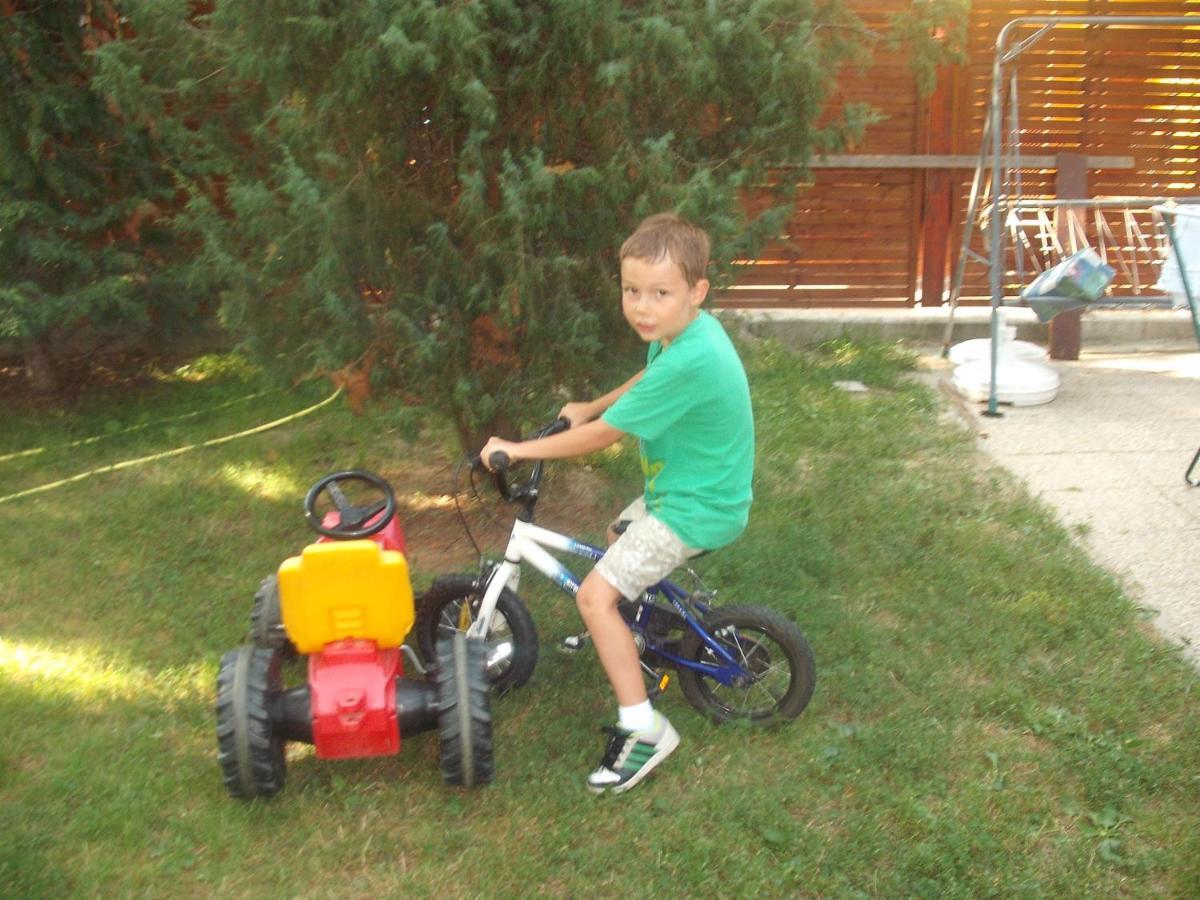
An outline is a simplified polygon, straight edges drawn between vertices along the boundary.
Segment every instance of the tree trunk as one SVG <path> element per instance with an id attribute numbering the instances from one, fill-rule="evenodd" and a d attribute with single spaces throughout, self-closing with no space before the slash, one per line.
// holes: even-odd
<path id="1" fill-rule="evenodd" d="M 55 361 L 49 347 L 49 342 L 42 338 L 37 338 L 29 346 L 25 355 L 25 373 L 30 387 L 35 393 L 42 394 L 56 393 L 59 388 L 59 379 Z"/>

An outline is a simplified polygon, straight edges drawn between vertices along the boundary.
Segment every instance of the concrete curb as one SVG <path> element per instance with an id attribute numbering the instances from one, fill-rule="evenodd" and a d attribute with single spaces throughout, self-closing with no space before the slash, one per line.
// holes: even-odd
<path id="1" fill-rule="evenodd" d="M 908 342 L 926 347 L 941 347 L 950 311 L 946 308 L 909 308 L 892 310 L 830 309 L 794 310 L 721 310 L 722 318 L 740 322 L 752 335 L 776 337 L 787 346 L 798 347 L 843 337 Z M 1197 349 L 1197 339 L 1188 310 L 1086 310 L 1081 319 L 1082 345 L 1085 350 L 1106 349 L 1189 352 Z M 969 307 L 956 310 L 951 343 L 989 336 L 991 311 L 986 307 Z M 1039 322 L 1031 309 L 1016 307 L 1004 309 L 1006 323 L 1016 326 L 1018 339 L 1044 345 L 1049 344 L 1049 325 Z"/>

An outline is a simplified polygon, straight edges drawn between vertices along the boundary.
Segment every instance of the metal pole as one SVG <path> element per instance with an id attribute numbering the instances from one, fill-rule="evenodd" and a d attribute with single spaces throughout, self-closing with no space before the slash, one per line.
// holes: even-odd
<path id="1" fill-rule="evenodd" d="M 1003 122 L 1004 121 L 1002 99 L 1003 84 L 1002 55 L 1010 23 L 1001 30 L 997 40 L 997 49 L 994 61 L 989 117 L 992 123 L 992 144 L 993 162 L 991 175 L 992 185 L 989 244 L 989 281 L 991 300 L 991 317 L 990 378 L 987 410 L 984 415 L 992 417 L 999 417 L 996 380 L 998 365 L 1000 304 L 1002 300 L 1002 248 L 1001 215 L 1002 188 L 1001 163 Z"/>
<path id="2" fill-rule="evenodd" d="M 970 252 L 970 236 L 975 227 L 975 220 L 980 197 L 980 191 L 987 154 L 987 147 L 990 125 L 990 111 L 984 120 L 981 146 L 969 196 L 969 201 L 964 223 L 959 255 L 949 297 L 949 313 L 943 336 L 942 358 L 948 357 L 954 325 L 954 319 L 961 293 L 964 278 L 966 259 Z"/>
<path id="3" fill-rule="evenodd" d="M 1006 24 L 1001 31 L 1001 40 L 1006 39 L 1006 33 L 1015 26 L 1024 25 L 1043 25 L 1047 26 L 1066 25 L 1140 25 L 1144 26 L 1183 25 L 1200 26 L 1200 16 L 1123 16 L 1093 15 L 1091 16 L 1029 16 L 1019 17 Z M 1017 48 L 1005 62 L 1009 62 L 1029 45 L 1025 44 Z M 1042 35 L 1040 31 L 1035 37 L 1040 38 Z M 998 39 L 998 47 L 1002 46 Z"/>

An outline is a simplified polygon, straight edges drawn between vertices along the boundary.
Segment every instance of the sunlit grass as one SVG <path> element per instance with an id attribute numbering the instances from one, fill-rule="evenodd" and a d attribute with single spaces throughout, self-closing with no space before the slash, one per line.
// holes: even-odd
<path id="1" fill-rule="evenodd" d="M 108 656 L 103 648 L 79 648 L 67 650 L 33 642 L 19 642 L 0 637 L 0 676 L 9 687 L 24 690 L 31 694 L 70 698 L 81 702 L 112 701 L 147 702 L 169 697 L 174 701 L 185 697 L 200 698 L 208 693 L 211 672 L 206 666 L 194 665 L 167 672 L 155 673 L 138 666 L 120 662 Z"/>
<path id="2" fill-rule="evenodd" d="M 313 539 L 298 508 L 307 486 L 326 472 L 355 466 L 394 474 L 419 457 L 432 483 L 398 491 L 412 528 L 447 527 L 446 436 L 433 418 L 377 398 L 359 418 L 337 403 L 269 433 L 103 475 L 0 506 L 0 884 L 9 896 L 715 896 L 1195 896 L 1200 893 L 1200 815 L 1194 805 L 1200 746 L 1195 673 L 1153 635 L 1111 577 L 1093 567 L 1045 509 L 975 455 L 970 435 L 939 422 L 935 399 L 905 377 L 910 357 L 899 347 L 838 342 L 795 355 L 767 342 L 747 351 L 759 438 L 754 508 L 746 535 L 696 564 L 723 603 L 763 603 L 796 620 L 815 647 L 819 679 L 812 707 L 790 727 L 763 731 L 710 725 L 671 687 L 659 702 L 684 737 L 679 751 L 644 785 L 625 797 L 592 798 L 581 786 L 603 747 L 596 728 L 613 716 L 611 695 L 592 652 L 556 654 L 555 640 L 579 629 L 574 604 L 528 572 L 520 590 L 539 627 L 543 655 L 530 685 L 493 703 L 498 781 L 483 791 L 448 790 L 439 780 L 437 732 L 404 737 L 398 757 L 323 761 L 307 745 L 288 745 L 288 787 L 273 801 L 239 804 L 225 795 L 215 756 L 214 689 L 220 655 L 246 641 L 251 597 L 261 578 Z M 204 415 L 2 465 L 5 486 L 40 482 L 244 430 L 320 401 L 326 385 L 236 402 L 265 388 L 237 359 L 210 358 L 167 378 L 153 391 L 23 423 L 3 448 L 55 446 L 122 427 L 208 410 Z M 582 462 L 550 465 L 543 508 L 579 534 L 602 533 L 606 517 L 585 521 L 562 499 L 585 496 L 617 509 L 637 488 L 636 450 L 628 443 Z M 853 397 L 833 386 L 836 380 L 861 380 L 869 391 Z M 289 684 L 304 680 L 302 660 L 284 669 Z"/>
<path id="3" fill-rule="evenodd" d="M 412 511 L 451 509 L 455 504 L 455 497 L 451 494 L 428 494 L 421 491 L 416 491 L 397 498 L 405 508 Z"/>
<path id="4" fill-rule="evenodd" d="M 174 381 L 196 383 L 213 380 L 235 378 L 243 380 L 253 378 L 261 374 L 261 369 L 243 356 L 236 354 L 209 353 L 201 356 L 169 371 L 156 370 L 155 374 L 158 380 L 167 383 Z"/>
<path id="5" fill-rule="evenodd" d="M 0 671 L 10 684 L 40 691 L 51 691 L 87 701 L 103 698 L 137 700 L 153 681 L 147 673 L 116 667 L 96 658 L 96 654 L 77 651 L 60 651 L 44 646 L 8 641 L 0 637 Z"/>
<path id="6" fill-rule="evenodd" d="M 287 474 L 267 464 L 243 463 L 227 463 L 221 467 L 220 473 L 223 480 L 252 496 L 270 500 L 293 500 L 307 491 L 307 485 L 301 484 L 295 476 Z"/>

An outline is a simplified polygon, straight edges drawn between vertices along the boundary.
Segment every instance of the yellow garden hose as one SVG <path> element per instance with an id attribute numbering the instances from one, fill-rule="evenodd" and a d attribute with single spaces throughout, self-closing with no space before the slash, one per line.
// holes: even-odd
<path id="1" fill-rule="evenodd" d="M 53 482 L 17 492 L 0 498 L 0 504 L 48 491 L 101 474 L 117 471 L 180 455 L 200 448 L 216 446 L 238 439 L 270 430 L 308 415 L 329 404 L 342 393 L 342 388 L 338 388 L 330 396 L 316 404 L 293 414 L 244 431 L 150 455 L 103 466 Z"/>

